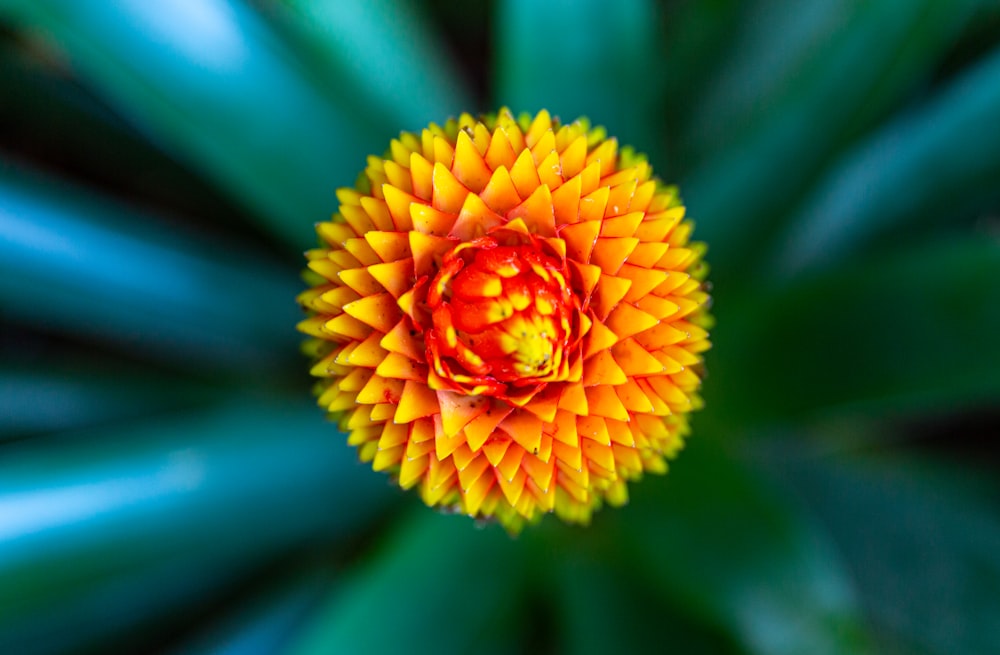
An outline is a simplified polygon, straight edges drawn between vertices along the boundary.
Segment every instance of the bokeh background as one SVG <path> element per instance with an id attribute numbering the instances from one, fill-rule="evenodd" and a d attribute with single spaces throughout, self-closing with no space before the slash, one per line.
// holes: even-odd
<path id="1" fill-rule="evenodd" d="M 489 2 L 362 0 L 1 0 L 0 5 L 0 653 L 429 653 L 986 654 L 1000 652 L 1000 482 L 1000 2 L 983 0 L 498 0 Z M 551 517 L 514 540 L 495 527 L 433 512 L 362 465 L 314 403 L 295 325 L 302 252 L 316 242 L 311 226 L 336 211 L 335 188 L 352 185 L 368 154 L 380 154 L 397 132 L 503 105 L 530 113 L 544 107 L 567 121 L 584 114 L 645 153 L 663 179 L 679 183 L 699 238 L 709 243 L 717 322 L 695 434 L 668 474 L 632 485 L 629 506 L 600 512 L 589 528 L 563 526 Z"/>

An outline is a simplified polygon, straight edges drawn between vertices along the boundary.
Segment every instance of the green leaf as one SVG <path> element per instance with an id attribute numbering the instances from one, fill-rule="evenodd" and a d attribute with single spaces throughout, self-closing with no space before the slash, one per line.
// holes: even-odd
<path id="1" fill-rule="evenodd" d="M 518 544 L 498 529 L 478 530 L 467 516 L 445 516 L 423 508 L 399 525 L 369 560 L 356 567 L 352 578 L 330 597 L 290 652 L 302 655 L 309 653 L 336 653 L 375 654 L 397 652 L 438 654 L 475 651 L 493 626 L 506 630 L 516 630 L 520 620 L 516 605 L 517 594 L 523 585 L 522 570 L 524 564 Z"/>
<path id="2" fill-rule="evenodd" d="M 713 417 L 733 427 L 755 422 L 786 421 L 845 409 L 884 412 L 887 407 L 907 407 L 933 411 L 953 410 L 978 402 L 990 402 L 1000 396 L 1000 341 L 997 337 L 1000 314 L 1000 246 L 989 239 L 931 242 L 902 254 L 880 254 L 839 269 L 803 277 L 784 288 L 742 299 L 725 310 L 735 321 L 729 325 L 720 306 L 718 325 L 713 335 L 714 349 L 708 364 L 713 373 L 706 386 L 706 403 L 716 409 Z"/>
<path id="3" fill-rule="evenodd" d="M 301 624 L 315 612 L 317 603 L 333 583 L 334 577 L 329 568 L 314 564 L 307 572 L 288 575 L 277 584 L 273 584 L 266 590 L 241 600 L 220 619 L 211 623 L 208 627 L 173 651 L 181 655 L 251 655 L 255 653 L 282 653 L 294 639 Z"/>
<path id="4" fill-rule="evenodd" d="M 402 129 L 417 131 L 432 122 L 442 123 L 447 117 L 476 109 L 459 80 L 457 68 L 442 46 L 439 38 L 417 6 L 403 0 L 376 0 L 365 2 L 345 2 L 338 0 L 287 0 L 268 7 L 273 13 L 273 18 L 290 32 L 290 37 L 307 49 L 317 70 L 319 88 L 332 88 L 354 114 L 372 116 L 390 135 Z M 351 94 L 342 94 L 342 88 L 351 88 Z M 336 85 L 329 84 L 331 78 L 338 81 Z"/>
<path id="5" fill-rule="evenodd" d="M 772 655 L 809 653 L 813 655 L 868 652 L 868 644 L 850 579 L 827 536 L 766 477 L 720 450 L 716 443 L 694 437 L 665 478 L 647 480 L 633 487 L 632 503 L 621 512 L 620 556 L 648 578 L 660 597 L 695 614 L 733 638 L 749 652 Z"/>
<path id="6" fill-rule="evenodd" d="M 995 498 L 967 484 L 972 471 L 959 472 L 956 466 L 948 473 L 939 463 L 912 461 L 896 455 L 861 459 L 800 463 L 791 471 L 797 488 L 816 509 L 850 561 L 864 603 L 884 647 L 883 652 L 982 655 L 994 653 L 1000 640 L 1000 594 L 1000 522 L 997 518 Z"/>
<path id="7" fill-rule="evenodd" d="M 53 170 L 139 200 L 200 221 L 199 228 L 232 227 L 242 228 L 246 218 L 202 180 L 163 153 L 78 84 L 69 80 L 59 53 L 47 48 L 42 40 L 26 35 L 19 37 L 0 37 L 0 88 L 10 89 L 0 106 L 0 124 L 4 124 L 4 151 L 11 159 L 23 158 L 42 168 Z"/>
<path id="8" fill-rule="evenodd" d="M 651 584 L 648 576 L 637 572 L 622 561 L 621 550 L 613 542 L 591 551 L 572 546 L 567 539 L 552 559 L 545 562 L 550 568 L 542 582 L 552 596 L 544 601 L 555 607 L 559 652 L 569 655 L 606 655 L 610 653 L 636 653 L 649 652 L 654 644 L 685 655 L 722 655 L 744 653 L 726 632 L 697 620 L 683 605 L 665 603 L 662 593 Z"/>
<path id="9" fill-rule="evenodd" d="M 26 357 L 14 364 L 8 362 L 0 371 L 0 442 L 46 432 L 84 427 L 146 416 L 156 416 L 169 410 L 203 404 L 218 397 L 217 391 L 204 384 L 159 372 L 153 374 L 104 359 L 70 362 L 63 352 L 55 356 Z"/>
<path id="10" fill-rule="evenodd" d="M 941 219 L 954 221 L 956 212 L 982 212 L 998 195 L 994 181 L 1000 178 L 1000 130 L 995 128 L 1000 111 L 1000 49 L 954 81 L 917 112 L 891 123 L 844 157 L 791 220 L 785 237 L 776 241 L 780 250 L 772 259 L 785 277 L 791 277 L 810 267 L 829 267 L 888 232 Z"/>
<path id="11" fill-rule="evenodd" d="M 610 135 L 640 151 L 656 155 L 660 150 L 657 114 L 662 77 L 649 73 L 660 65 L 658 8 L 650 0 L 625 0 L 611 4 L 598 0 L 576 3 L 565 0 L 507 0 L 499 3 L 496 30 L 496 102 L 515 111 L 535 112 L 544 108 L 568 122 L 585 115 L 596 125 L 606 125 Z"/>
<path id="12" fill-rule="evenodd" d="M 20 0 L 11 13 L 26 26 L 48 36 L 82 78 L 159 145 L 206 176 L 248 207 L 267 230 L 298 248 L 313 241 L 313 224 L 328 217 L 336 207 L 335 187 L 352 183 L 363 166 L 366 153 L 384 150 L 388 137 L 364 114 L 355 114 L 330 100 L 296 64 L 294 56 L 260 17 L 243 3 L 215 0 L 174 4 L 169 11 L 145 2 L 89 4 L 39 0 Z M 328 85 L 343 95 L 351 92 L 336 79 L 328 79 Z"/>
<path id="13" fill-rule="evenodd" d="M 113 429 L 30 439 L 3 446 L 0 461 L 0 641 L 1 652 L 57 651 L 107 639 L 169 616 L 188 614 L 276 555 L 312 539 L 336 540 L 372 521 L 392 496 L 385 481 L 357 462 L 334 427 L 313 407 L 248 397 L 239 403 L 211 411 Z"/>
<path id="14" fill-rule="evenodd" d="M 731 69 L 719 77 L 719 88 L 700 112 L 705 137 L 690 146 L 691 151 L 714 154 L 705 158 L 682 189 L 699 227 L 698 237 L 711 243 L 716 282 L 745 279 L 746 264 L 758 255 L 756 247 L 765 243 L 832 154 L 870 127 L 907 94 L 933 73 L 933 67 L 970 19 L 979 0 L 944 2 L 937 0 L 841 0 L 837 2 L 814 0 L 805 8 L 797 1 L 770 3 L 771 11 L 747 20 L 743 45 L 730 53 Z"/>
<path id="15" fill-rule="evenodd" d="M 300 315 L 293 302 L 298 289 L 294 270 L 284 271 L 272 258 L 243 250 L 232 244 L 206 242 L 160 220 L 104 201 L 54 180 L 28 175 L 7 167 L 0 182 L 0 299 L 7 317 L 46 329 L 103 341 L 141 357 L 176 365 L 196 363 L 201 368 L 226 368 L 245 371 L 273 370 L 295 355 L 294 325 Z"/>
<path id="16" fill-rule="evenodd" d="M 689 125 L 697 106 L 693 99 L 702 97 L 717 75 L 721 66 L 725 65 L 746 11 L 746 0 L 689 0 L 684 2 L 664 3 L 665 20 L 659 37 L 663 44 L 662 69 L 664 92 L 658 109 L 671 149 L 667 163 L 668 169 L 660 169 L 661 176 L 671 179 L 690 169 L 703 153 L 691 152 L 682 148 L 688 140 L 684 126 Z"/>

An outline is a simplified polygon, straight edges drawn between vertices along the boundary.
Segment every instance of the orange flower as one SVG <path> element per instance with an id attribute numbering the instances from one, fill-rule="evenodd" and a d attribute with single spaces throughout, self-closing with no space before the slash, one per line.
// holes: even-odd
<path id="1" fill-rule="evenodd" d="M 478 120 L 469 115 L 393 140 L 385 158 L 371 157 L 357 189 L 339 189 L 340 214 L 316 227 L 323 246 L 307 253 L 309 289 L 298 298 L 310 315 L 298 328 L 313 337 L 307 343 L 321 405 L 335 417 L 363 460 L 394 474 L 403 488 L 418 487 L 427 505 L 451 508 L 475 517 L 494 517 L 512 532 L 549 510 L 570 521 L 585 522 L 603 501 L 618 505 L 627 501 L 626 482 L 647 471 L 662 472 L 688 432 L 687 412 L 698 407 L 702 352 L 709 348 L 702 244 L 688 244 L 690 229 L 675 189 L 656 180 L 644 158 L 624 149 L 582 119 L 563 126 L 546 112 L 516 118 L 506 109 Z"/>

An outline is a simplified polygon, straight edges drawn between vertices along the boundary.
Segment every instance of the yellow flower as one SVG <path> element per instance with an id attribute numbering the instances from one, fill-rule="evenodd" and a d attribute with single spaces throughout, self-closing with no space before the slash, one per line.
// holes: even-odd
<path id="1" fill-rule="evenodd" d="M 310 315 L 298 328 L 313 337 L 307 342 L 320 405 L 330 412 L 374 470 L 393 472 L 402 488 L 418 487 L 424 502 L 477 517 L 496 518 L 510 532 L 552 510 L 567 521 L 586 522 L 603 501 L 619 506 L 627 500 L 626 482 L 647 471 L 662 472 L 688 432 L 687 412 L 698 407 L 703 352 L 709 347 L 702 245 L 688 243 L 691 228 L 675 190 L 654 178 L 647 162 L 583 120 L 564 125 L 545 112 L 515 117 L 507 109 L 478 119 L 468 115 L 393 140 L 385 158 L 371 157 L 356 189 L 339 189 L 340 213 L 316 227 L 322 246 L 307 253 L 309 289 L 298 298 Z"/>

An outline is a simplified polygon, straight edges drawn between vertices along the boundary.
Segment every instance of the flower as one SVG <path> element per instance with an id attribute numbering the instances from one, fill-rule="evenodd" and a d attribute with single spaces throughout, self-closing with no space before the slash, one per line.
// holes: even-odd
<path id="1" fill-rule="evenodd" d="M 703 353 L 709 346 L 702 244 L 689 244 L 691 229 L 675 188 L 662 185 L 644 159 L 581 119 L 564 125 L 543 110 L 534 117 L 503 111 L 477 119 L 468 114 L 393 141 L 385 158 L 371 157 L 356 189 L 339 189 L 340 212 L 316 228 L 323 245 L 307 253 L 309 289 L 298 299 L 311 315 L 298 326 L 306 334 L 320 401 L 375 470 L 393 472 L 402 488 L 418 487 L 425 503 L 496 520 L 511 532 L 550 510 L 569 521 L 585 523 L 603 501 L 618 506 L 627 500 L 626 482 L 648 471 L 662 473 L 688 433 L 688 412 L 698 407 Z"/>

